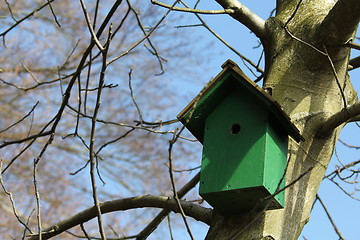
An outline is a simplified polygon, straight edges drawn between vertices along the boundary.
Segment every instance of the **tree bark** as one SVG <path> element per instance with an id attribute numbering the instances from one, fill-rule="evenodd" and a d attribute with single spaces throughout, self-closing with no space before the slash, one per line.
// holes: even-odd
<path id="1" fill-rule="evenodd" d="M 287 188 L 285 193 L 286 197 L 284 209 L 255 212 L 241 215 L 227 216 L 215 214 L 206 240 L 239 239 L 274 239 L 278 240 L 285 239 L 289 240 L 298 238 L 304 226 L 308 222 L 311 210 L 316 194 L 334 150 L 339 133 L 344 123 L 335 129 L 331 128 L 325 133 L 317 134 L 330 117 L 356 102 L 357 96 L 347 74 L 349 59 L 350 49 L 343 46 L 353 36 L 359 21 L 359 4 L 353 0 L 349 5 L 344 1 L 339 1 L 336 5 L 333 0 L 306 1 L 285 1 L 277 0 L 277 16 L 267 20 L 265 26 L 268 46 L 264 46 L 266 54 L 266 77 L 264 86 L 278 102 L 300 130 L 306 141 L 299 144 L 290 138 L 289 142 L 288 165 L 286 175 L 287 184 L 292 186 Z M 357 12 L 340 25 L 338 21 L 335 29 L 332 19 L 349 12 Z M 352 3 L 354 6 L 357 10 L 351 9 Z"/>

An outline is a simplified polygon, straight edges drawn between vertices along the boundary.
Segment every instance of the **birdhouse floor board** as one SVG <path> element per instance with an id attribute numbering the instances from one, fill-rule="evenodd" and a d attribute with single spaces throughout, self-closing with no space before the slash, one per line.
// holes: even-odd
<path id="1" fill-rule="evenodd" d="M 216 192 L 207 194 L 203 194 L 202 197 L 207 200 L 208 203 L 216 209 L 216 210 L 225 214 L 229 214 L 241 212 L 246 212 L 250 211 L 254 209 L 259 210 L 267 210 L 278 209 L 283 207 L 281 203 L 280 204 L 276 198 L 270 198 L 267 200 L 263 200 L 270 195 L 266 188 L 262 187 L 257 187 L 253 188 L 241 189 L 236 190 Z"/>

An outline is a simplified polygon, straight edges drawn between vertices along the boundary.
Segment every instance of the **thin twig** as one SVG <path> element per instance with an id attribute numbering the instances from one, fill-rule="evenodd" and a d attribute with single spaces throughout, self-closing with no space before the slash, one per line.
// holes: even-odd
<path id="1" fill-rule="evenodd" d="M 4 32 L 0 33 L 0 37 L 3 37 L 3 43 L 5 46 L 5 35 L 13 29 L 15 28 L 25 20 L 32 16 L 33 15 L 41 10 L 55 0 L 48 0 L 47 3 L 44 4 L 31 12 L 25 16 L 21 19 L 17 21 L 16 22 L 16 23 L 6 30 Z"/>
<path id="2" fill-rule="evenodd" d="M 142 125 L 143 119 L 141 111 L 135 99 L 132 87 L 132 82 L 131 84 L 132 78 L 132 70 L 131 68 L 128 74 L 128 83 L 129 87 L 132 100 L 137 110 L 140 120 L 140 124 Z"/>
<path id="3" fill-rule="evenodd" d="M 343 145 L 347 147 L 356 149 L 356 150 L 360 149 L 360 146 L 356 146 L 348 144 L 347 143 L 343 141 L 339 138 L 338 141 L 343 144 Z"/>
<path id="4" fill-rule="evenodd" d="M 125 21 L 129 15 L 131 11 L 131 10 L 129 7 L 128 9 L 125 14 L 125 15 L 122 19 L 120 23 L 117 28 L 114 29 L 112 36 L 112 38 L 115 36 L 118 31 L 120 31 L 120 30 L 124 24 L 125 22 Z"/>
<path id="5" fill-rule="evenodd" d="M 161 134 L 173 134 L 174 132 L 174 130 L 164 131 L 158 130 L 154 130 L 154 128 L 157 128 L 162 126 L 162 122 L 157 123 L 153 123 L 153 125 L 146 126 L 142 126 L 138 124 L 138 120 L 137 122 L 136 120 L 137 124 L 135 125 L 128 124 L 124 123 L 115 122 L 102 120 L 103 119 L 97 119 L 97 122 L 100 123 L 113 125 L 121 127 L 134 128 L 140 130 L 144 130 L 152 133 Z M 171 121 L 167 121 L 163 122 L 166 123 L 163 125 L 168 125 L 177 122 L 177 120 L 169 120 Z M 181 136 L 179 138 L 190 141 L 195 142 L 198 140 L 189 139 L 185 137 Z M 93 117 L 83 114 L 85 113 L 80 113 L 81 116 L 87 118 L 91 119 Z M 72 110 L 76 113 L 77 113 L 77 110 L 72 107 L 69 105 L 68 104 L 68 108 Z M 1 147 L 3 145 L 0 145 L 0 149 Z"/>
<path id="6" fill-rule="evenodd" d="M 328 52 L 325 46 L 324 45 L 325 52 L 328 59 L 330 63 L 333 73 L 334 74 L 337 85 L 341 94 L 344 106 L 345 109 L 347 106 L 347 104 L 344 92 L 342 86 L 341 87 L 340 82 L 334 65 L 332 60 L 328 53 Z"/>
<path id="7" fill-rule="evenodd" d="M 170 237 L 171 240 L 174 240 L 173 236 L 171 223 L 170 216 L 169 214 L 167 217 L 167 221 L 168 225 L 167 223 L 168 226 Z"/>
<path id="8" fill-rule="evenodd" d="M 145 240 L 157 227 L 162 221 L 170 212 L 170 210 L 164 209 L 138 234 L 137 240 Z M 200 179 L 200 173 L 197 173 L 192 179 L 177 192 L 178 197 L 180 198 L 184 197 L 186 193 L 187 193 L 193 188 L 194 188 L 199 181 Z"/>
<path id="9" fill-rule="evenodd" d="M 55 21 L 59 28 L 60 27 L 61 29 L 61 26 L 59 22 L 52 6 L 49 0 L 47 0 L 48 2 L 48 6 L 49 4 L 50 9 Z"/>
<path id="10" fill-rule="evenodd" d="M 243 62 L 244 64 L 254 76 L 258 77 L 252 70 L 252 69 L 247 66 L 246 62 L 250 64 L 253 67 L 259 72 L 263 75 L 264 74 L 264 70 L 260 68 L 257 64 L 253 63 L 250 59 L 246 57 L 239 52 L 229 44 L 220 36 L 208 26 L 204 20 L 197 14 L 195 12 L 195 15 L 201 23 L 201 26 L 205 27 L 205 28 L 219 40 L 227 47 L 237 55 L 238 55 Z M 182 1 L 181 1 L 184 6 L 187 7 L 189 7 Z"/>
<path id="11" fill-rule="evenodd" d="M 232 9 L 213 10 L 203 10 L 187 8 L 176 7 L 160 2 L 153 0 L 151 0 L 152 4 L 153 4 L 164 7 L 165 8 L 170 9 L 174 11 L 188 12 L 192 13 L 203 14 L 233 14 L 235 11 Z"/>
<path id="12" fill-rule="evenodd" d="M 335 178 L 338 177 L 343 181 L 349 183 L 354 184 L 359 173 L 359 172 L 360 171 L 351 169 L 351 167 L 358 165 L 360 162 L 360 160 L 355 161 L 351 163 L 344 165 L 341 163 L 339 158 L 338 157 L 339 162 L 343 165 L 342 166 L 341 168 L 337 167 L 337 169 L 332 172 L 324 177 L 323 179 L 327 179 L 333 183 L 342 191 L 348 196 L 355 200 L 360 201 L 360 199 L 354 196 L 355 193 L 359 191 L 357 189 L 355 186 L 355 191 L 352 193 L 349 192 L 342 187 L 339 183 L 335 181 Z M 346 170 L 347 170 L 351 172 L 351 174 L 345 178 L 341 176 L 341 173 Z M 355 180 L 351 182 L 346 180 L 347 179 L 353 177 L 355 174 Z M 337 156 L 336 152 L 335 150 L 335 155 Z"/>
<path id="13" fill-rule="evenodd" d="M 174 195 L 174 197 L 179 207 L 180 211 L 182 217 L 188 233 L 191 239 L 194 240 L 194 238 L 192 234 L 189 226 L 187 222 L 185 214 L 180 202 L 179 196 L 178 196 L 177 192 L 173 175 L 172 162 L 172 151 L 173 147 L 181 133 L 185 128 L 185 126 L 183 126 L 179 132 L 174 134 L 173 139 L 169 141 L 169 151 L 168 149 L 169 155 L 169 159 L 168 157 L 169 163 L 169 172 L 171 183 L 173 189 Z"/>
<path id="14" fill-rule="evenodd" d="M 17 212 L 17 211 L 14 199 L 13 198 L 12 192 L 10 192 L 7 190 L 3 181 L 2 174 L 0 173 L 0 184 L 3 190 L 8 196 L 11 203 L 12 210 L 14 215 L 19 223 L 23 225 L 25 228 L 25 232 L 26 230 L 29 231 L 31 234 L 32 232 L 32 231 L 25 222 L 23 222 L 18 213 Z M 1 157 L 0 162 L 0 172 L 2 171 L 2 166 L 3 160 Z"/>
<path id="15" fill-rule="evenodd" d="M 42 230 L 41 213 L 41 209 L 40 196 L 37 184 L 36 174 L 36 170 L 38 162 L 35 158 L 34 162 L 33 171 L 33 180 L 35 196 L 36 200 L 37 208 L 37 222 L 38 232 L 39 240 L 42 240 Z"/>
<path id="16" fill-rule="evenodd" d="M 121 237 L 119 235 L 112 226 L 113 225 L 108 224 L 108 226 L 116 237 L 119 239 Z"/>
<path id="17" fill-rule="evenodd" d="M 85 18 L 88 28 L 91 34 L 93 40 L 101 52 L 105 50 L 101 43 L 100 42 L 94 31 L 93 26 L 91 23 L 90 17 L 86 8 L 86 6 L 84 2 L 84 0 L 80 0 L 81 5 Z"/>
<path id="18" fill-rule="evenodd" d="M 30 69 L 26 67 L 26 65 L 21 62 L 21 64 L 25 70 L 29 73 L 31 77 L 36 83 L 40 84 L 39 80 L 37 78 Z"/>
<path id="19" fill-rule="evenodd" d="M 201 168 L 201 166 L 197 166 L 197 167 L 186 169 L 179 170 L 173 169 L 173 172 L 178 172 L 176 173 L 185 172 L 192 172 L 193 171 Z"/>
<path id="20" fill-rule="evenodd" d="M 286 22 L 284 26 L 285 28 L 289 22 L 294 18 L 302 2 L 302 0 L 299 0 L 299 1 L 295 9 L 290 17 Z"/>
<path id="21" fill-rule="evenodd" d="M 107 62 L 107 65 L 109 65 L 126 55 L 128 54 L 135 48 L 150 36 L 159 26 L 168 15 L 171 11 L 171 10 L 176 4 L 179 0 L 175 0 L 173 4 L 172 5 L 171 9 L 169 9 L 155 25 L 146 35 L 121 54 L 118 56 Z"/>
<path id="22" fill-rule="evenodd" d="M 11 16 L 14 21 L 17 22 L 16 18 L 14 17 L 14 13 L 13 15 L 12 9 L 8 1 L 6 0 L 5 0 L 5 4 L 6 3 Z"/>
<path id="23" fill-rule="evenodd" d="M 334 179 L 330 178 L 326 178 L 329 180 L 333 183 L 345 194 L 351 198 L 357 201 L 360 201 L 360 199 L 354 196 L 354 193 L 350 193 L 346 190 L 337 182 Z"/>
<path id="24" fill-rule="evenodd" d="M 89 236 L 88 234 L 88 238 L 85 236 L 78 234 L 73 233 L 69 231 L 64 231 L 68 234 L 72 236 L 77 238 L 78 239 L 83 239 L 85 238 L 89 240 L 102 240 L 101 238 L 93 236 Z M 137 237 L 135 236 L 127 236 L 125 237 L 108 238 L 106 239 L 109 240 L 123 240 L 134 239 Z"/>
<path id="25" fill-rule="evenodd" d="M 161 127 L 167 125 L 173 124 L 179 122 L 179 120 L 178 119 L 175 119 L 166 121 L 161 121 L 151 122 L 143 121 L 143 125 L 146 125 L 154 127 Z M 136 123 L 141 123 L 139 122 L 135 120 Z"/>
<path id="26" fill-rule="evenodd" d="M 290 37 L 300 42 L 313 49 L 317 52 L 321 54 L 322 55 L 326 56 L 328 55 L 324 52 L 320 50 L 311 44 L 297 37 L 291 33 L 287 27 L 284 27 L 284 28 L 288 35 L 290 35 Z"/>
<path id="27" fill-rule="evenodd" d="M 201 0 L 197 0 L 197 1 L 194 6 L 193 8 L 196 9 Z"/>
<path id="28" fill-rule="evenodd" d="M 89 54 L 89 61 L 87 73 L 86 80 L 85 88 L 84 101 L 84 111 L 85 115 L 87 113 L 87 109 L 86 105 L 87 103 L 88 89 L 90 81 L 91 71 L 93 61 L 92 60 L 92 50 Z M 98 14 L 99 4 L 99 0 L 97 0 L 95 8 L 94 18 L 93 23 L 93 29 L 95 29 L 96 25 L 97 18 Z"/>
<path id="29" fill-rule="evenodd" d="M 85 228 L 83 223 L 80 224 L 81 229 L 85 236 L 88 240 L 91 240 L 90 236 L 88 235 Z"/>
<path id="30" fill-rule="evenodd" d="M 153 50 L 154 51 L 150 51 L 150 48 L 149 51 L 154 55 L 155 55 L 158 61 L 160 68 L 161 72 L 155 75 L 157 75 L 158 76 L 163 74 L 164 73 L 164 69 L 163 66 L 162 61 L 168 61 L 160 56 L 157 50 L 150 39 L 150 37 L 148 37 L 147 40 L 150 46 Z M 131 2 L 128 0 L 127 1 L 128 5 L 131 10 L 134 14 L 138 24 L 145 37 L 146 36 L 146 32 L 144 27 L 140 19 L 139 15 L 136 10 L 132 7 Z"/>
<path id="31" fill-rule="evenodd" d="M 340 240 L 344 240 L 345 239 L 341 234 L 335 223 L 332 218 L 324 203 L 321 199 L 317 193 L 316 196 L 316 197 L 319 202 L 322 206 L 327 216 L 335 231 L 339 237 Z"/>
<path id="32" fill-rule="evenodd" d="M 53 137 L 53 133 L 52 135 L 51 131 L 43 132 L 47 126 L 46 125 L 38 134 L 16 141 L 6 142 L 0 146 L 0 148 L 4 147 L 8 145 L 16 143 L 20 143 L 24 142 L 28 140 L 31 140 L 31 142 L 27 145 L 16 155 L 12 158 L 6 167 L 2 170 L 2 174 L 4 174 L 7 169 L 22 155 L 25 151 L 31 147 L 31 146 L 39 137 L 44 136 L 48 136 L 50 135 L 49 139 L 47 143 L 51 142 Z M 51 123 L 50 121 L 49 125 Z"/>
<path id="33" fill-rule="evenodd" d="M 135 130 L 135 128 L 133 128 L 129 130 L 124 134 L 112 140 L 107 142 L 100 147 L 96 153 L 96 155 L 99 155 L 102 150 L 109 145 L 119 141 L 120 140 L 124 138 L 129 135 L 129 134 Z"/>
<path id="34" fill-rule="evenodd" d="M 89 152 L 90 166 L 90 172 L 92 188 L 94 204 L 96 208 L 97 212 L 97 216 L 99 231 L 100 235 L 103 240 L 106 240 L 106 235 L 104 230 L 101 211 L 97 194 L 96 180 L 94 171 L 96 164 L 96 169 L 98 169 L 96 158 L 95 149 L 95 137 L 96 131 L 97 117 L 100 107 L 102 91 L 104 85 L 107 66 L 106 62 L 108 50 L 110 46 L 111 27 L 113 25 L 110 25 L 109 35 L 108 42 L 106 46 L 102 52 L 103 58 L 102 66 L 99 79 L 97 96 L 93 115 L 92 120 L 90 136 Z"/>
<path id="35" fill-rule="evenodd" d="M 37 106 L 39 102 L 37 102 L 26 115 L 19 120 L 12 124 L 6 128 L 2 130 L 0 130 L 0 133 L 2 133 L 6 131 L 15 126 L 23 121 L 34 111 Z"/>
<path id="36" fill-rule="evenodd" d="M 31 216 L 35 210 L 34 208 L 30 213 L 27 219 L 26 224 L 27 226 L 29 224 L 31 217 Z M 27 228 L 24 228 L 22 239 L 23 240 L 25 240 Z M 31 231 L 29 231 L 30 233 L 31 235 Z"/>

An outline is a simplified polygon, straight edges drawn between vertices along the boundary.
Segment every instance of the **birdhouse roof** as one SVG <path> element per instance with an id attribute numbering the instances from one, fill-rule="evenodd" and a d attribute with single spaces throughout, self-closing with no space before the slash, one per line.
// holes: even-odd
<path id="1" fill-rule="evenodd" d="M 298 142 L 304 139 L 287 114 L 283 111 L 281 107 L 271 95 L 266 92 L 244 74 L 240 68 L 231 60 L 227 60 L 222 66 L 223 70 L 205 86 L 203 90 L 180 112 L 177 117 L 185 126 L 201 143 L 203 142 L 205 121 L 207 117 L 226 96 L 235 88 L 243 88 L 251 93 L 257 99 L 263 103 L 268 109 L 273 124 L 278 125 L 279 129 L 283 130 L 295 140 Z"/>

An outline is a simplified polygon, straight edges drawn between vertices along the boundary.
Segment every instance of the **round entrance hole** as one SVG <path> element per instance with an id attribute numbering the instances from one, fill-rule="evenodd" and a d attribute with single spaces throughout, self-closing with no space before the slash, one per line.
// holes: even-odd
<path id="1" fill-rule="evenodd" d="M 230 127 L 230 131 L 232 135 L 233 133 L 234 135 L 239 133 L 241 129 L 241 127 L 239 123 L 234 123 L 236 124 L 232 124 Z"/>

